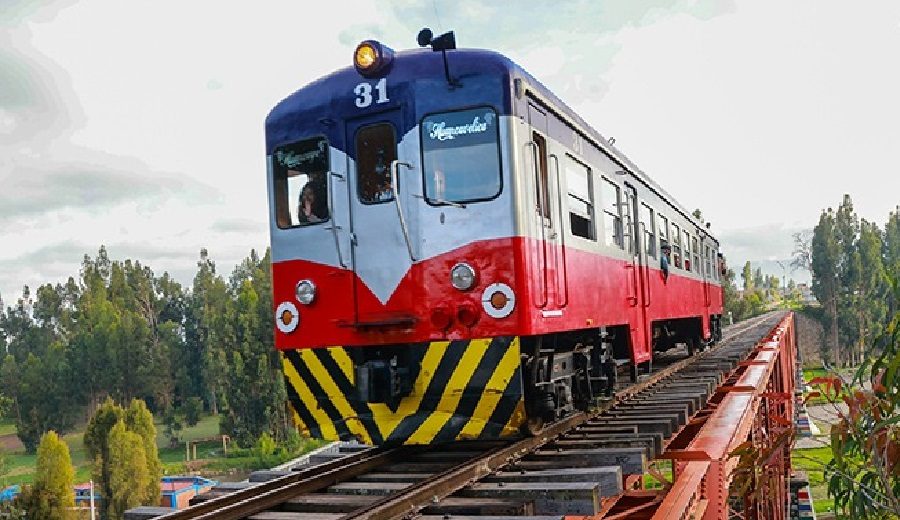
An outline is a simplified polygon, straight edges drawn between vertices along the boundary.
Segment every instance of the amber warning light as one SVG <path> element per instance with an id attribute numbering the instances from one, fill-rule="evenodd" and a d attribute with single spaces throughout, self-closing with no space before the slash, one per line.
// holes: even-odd
<path id="1" fill-rule="evenodd" d="M 357 71 L 362 75 L 366 77 L 373 77 L 382 73 L 386 73 L 393 60 L 393 51 L 389 48 L 374 40 L 367 40 L 360 43 L 356 48 L 354 55 L 354 65 Z"/>

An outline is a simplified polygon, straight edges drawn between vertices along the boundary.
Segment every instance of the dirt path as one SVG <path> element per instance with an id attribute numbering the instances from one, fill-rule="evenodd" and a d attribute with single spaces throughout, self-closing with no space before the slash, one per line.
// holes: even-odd
<path id="1" fill-rule="evenodd" d="M 8 434 L 6 435 L 0 436 L 0 448 L 7 452 L 11 452 L 23 450 L 24 446 L 16 435 L 17 434 Z"/>
<path id="2" fill-rule="evenodd" d="M 796 443 L 796 448 L 812 448 L 826 446 L 830 445 L 830 435 L 831 425 L 837 423 L 840 417 L 840 413 L 847 414 L 847 407 L 844 402 L 832 404 L 808 405 L 807 410 L 810 419 L 819 428 L 820 434 L 816 437 L 799 438 Z"/>

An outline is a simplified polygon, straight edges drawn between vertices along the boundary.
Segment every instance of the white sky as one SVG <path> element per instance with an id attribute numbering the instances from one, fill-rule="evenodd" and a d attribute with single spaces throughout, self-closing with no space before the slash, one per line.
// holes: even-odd
<path id="1" fill-rule="evenodd" d="M 200 248 L 205 246 L 225 274 L 251 250 L 267 246 L 263 120 L 272 105 L 309 81 L 349 63 L 356 42 L 373 36 L 397 50 L 414 47 L 418 28 L 455 29 L 459 46 L 495 49 L 511 57 L 550 87 L 603 134 L 616 137 L 618 146 L 688 208 L 700 207 L 724 245 L 731 264 L 789 258 L 792 232 L 815 225 L 819 212 L 850 193 L 861 216 L 882 225 L 898 203 L 900 126 L 900 1 L 661 0 L 480 2 L 464 0 L 222 2 L 210 0 L 0 0 L 0 275 L 0 292 L 9 305 L 23 286 L 60 281 L 77 273 L 82 256 L 105 244 L 113 258 L 132 257 L 190 284 Z"/>

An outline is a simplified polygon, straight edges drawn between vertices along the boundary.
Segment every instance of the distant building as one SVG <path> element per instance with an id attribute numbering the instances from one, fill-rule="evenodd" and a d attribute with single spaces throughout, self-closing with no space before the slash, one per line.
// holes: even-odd
<path id="1" fill-rule="evenodd" d="M 197 476 L 164 476 L 161 480 L 161 493 L 160 506 L 181 509 L 188 507 L 190 501 L 194 496 L 211 490 L 218 482 Z M 75 486 L 75 497 L 76 507 L 86 509 L 90 507 L 90 483 L 83 483 Z M 96 486 L 94 490 L 94 498 L 95 504 L 99 504 L 102 499 Z"/>
<path id="2" fill-rule="evenodd" d="M 191 499 L 195 496 L 211 490 L 218 482 L 211 480 L 196 476 L 173 476 L 171 477 L 163 477 L 161 482 L 162 494 L 160 506 L 182 509 L 188 507 Z"/>

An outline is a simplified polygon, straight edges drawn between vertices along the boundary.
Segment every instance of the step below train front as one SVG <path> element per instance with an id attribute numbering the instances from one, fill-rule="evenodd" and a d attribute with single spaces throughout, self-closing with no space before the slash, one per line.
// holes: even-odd
<path id="1" fill-rule="evenodd" d="M 276 347 L 281 351 L 290 407 L 300 432 L 323 439 L 357 439 L 370 444 L 425 444 L 457 440 L 514 437 L 536 425 L 561 416 L 611 392 L 618 366 L 628 364 L 635 375 L 652 360 L 652 352 L 680 341 L 713 341 L 721 314 L 718 244 L 694 219 L 547 90 L 507 58 L 487 50 L 393 51 L 371 40 L 357 47 L 354 63 L 295 92 L 271 110 L 266 122 Z M 677 244 L 677 267 L 661 260 L 660 246 Z"/>

